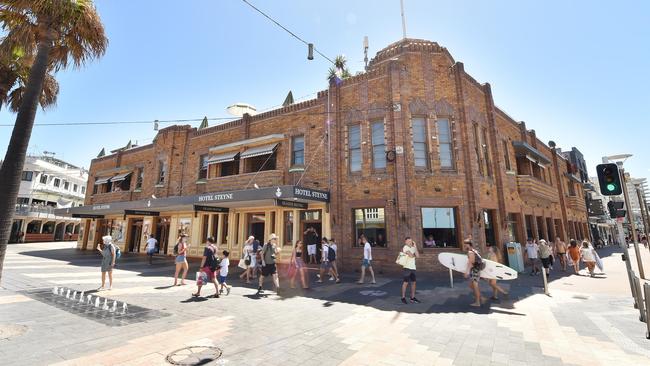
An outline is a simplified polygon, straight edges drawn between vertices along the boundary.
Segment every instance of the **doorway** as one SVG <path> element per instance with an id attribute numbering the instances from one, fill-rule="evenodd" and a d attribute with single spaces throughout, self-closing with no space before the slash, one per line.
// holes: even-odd
<path id="1" fill-rule="evenodd" d="M 10 243 L 19 243 L 23 236 L 18 234 L 22 232 L 23 220 L 19 219 L 13 221 L 10 236 Z"/>
<path id="2" fill-rule="evenodd" d="M 247 230 L 248 234 L 254 236 L 256 240 L 257 240 L 261 243 L 265 242 L 264 234 L 265 234 L 265 213 L 247 213 Z"/>
<path id="3" fill-rule="evenodd" d="M 159 253 L 163 254 L 167 254 L 168 248 L 168 244 L 170 225 L 171 220 L 170 217 L 157 217 L 153 220 L 155 220 L 155 237 L 158 242 L 159 248 Z"/>
<path id="4" fill-rule="evenodd" d="M 128 248 L 129 252 L 140 252 L 140 246 L 142 233 L 143 221 L 142 219 L 132 219 L 131 221 L 129 233 L 129 241 Z"/>
<path id="5" fill-rule="evenodd" d="M 64 223 L 59 223 L 55 225 L 54 241 L 60 241 L 64 240 Z"/>
<path id="6" fill-rule="evenodd" d="M 317 244 L 317 249 L 316 256 L 317 262 L 320 262 L 321 256 L 321 241 L 323 236 L 322 229 L 322 219 L 321 210 L 304 210 L 300 212 L 301 235 L 304 245 Z M 316 238 L 312 238 L 308 237 L 307 229 L 313 228 L 317 234 Z M 313 244 L 312 241 L 317 241 Z"/>

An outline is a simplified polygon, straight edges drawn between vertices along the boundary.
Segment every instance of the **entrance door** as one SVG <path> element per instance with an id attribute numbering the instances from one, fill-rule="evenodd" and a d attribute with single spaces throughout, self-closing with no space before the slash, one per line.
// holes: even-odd
<path id="1" fill-rule="evenodd" d="M 247 230 L 248 234 L 254 236 L 260 243 L 264 243 L 266 238 L 264 237 L 265 229 L 265 213 L 248 213 L 247 216 Z"/>
<path id="2" fill-rule="evenodd" d="M 160 252 L 162 254 L 167 254 L 170 224 L 170 217 L 156 217 L 155 220 L 155 226 L 156 228 L 155 233 L 155 237 L 159 244 Z"/>
<path id="3" fill-rule="evenodd" d="M 322 229 L 322 223 L 321 210 L 312 210 L 308 211 L 304 210 L 306 211 L 301 211 L 301 236 L 304 243 L 308 243 L 307 238 L 306 232 L 308 228 L 313 228 L 317 234 L 317 249 L 316 258 L 318 262 L 320 262 L 321 256 L 321 240 L 323 236 Z"/>
<path id="4" fill-rule="evenodd" d="M 54 239 L 55 241 L 59 241 L 64 240 L 64 234 L 65 224 L 63 223 L 57 223 L 55 227 L 55 232 Z"/>
<path id="5" fill-rule="evenodd" d="M 128 248 L 129 252 L 140 252 L 140 245 L 142 233 L 142 229 L 143 221 L 142 219 L 132 219 L 129 232 L 129 241 Z"/>

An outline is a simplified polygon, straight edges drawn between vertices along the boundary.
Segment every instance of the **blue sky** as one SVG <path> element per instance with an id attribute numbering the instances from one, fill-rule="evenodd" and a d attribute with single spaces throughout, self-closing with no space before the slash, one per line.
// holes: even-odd
<path id="1" fill-rule="evenodd" d="M 636 177 L 650 177 L 648 107 L 650 103 L 650 46 L 650 3 L 643 1 L 596 2 L 592 1 L 526 1 L 516 0 L 470 1 L 448 0 L 425 1 L 405 0 L 408 36 L 436 41 L 449 50 L 479 82 L 491 83 L 496 104 L 517 120 L 524 120 L 543 141 L 553 140 L 565 150 L 575 146 L 585 154 L 591 173 L 602 155 L 633 153 L 625 167 Z M 146 0 L 131 1 L 97 0 L 97 5 L 111 43 L 105 56 L 82 69 L 61 72 L 57 75 L 61 88 L 57 106 L 38 114 L 36 123 L 162 120 L 229 116 L 224 108 L 235 102 L 248 102 L 261 110 L 281 104 L 290 89 L 297 98 L 326 88 L 328 62 L 318 57 L 311 62 L 306 60 L 306 47 L 238 0 L 194 0 L 190 1 Z M 370 39 L 370 56 L 402 35 L 398 0 L 364 1 L 287 1 L 249 0 L 330 57 L 344 53 L 353 73 L 363 68 L 362 39 L 366 34 Z M 58 157 L 86 167 L 102 148 L 115 149 L 132 140 L 145 145 L 156 135 L 151 125 L 132 125 L 35 127 L 29 152 L 55 151 Z M 12 128 L 0 127 L 0 154 L 4 155 Z M 0 110 L 0 124 L 14 123 L 15 116 Z"/>

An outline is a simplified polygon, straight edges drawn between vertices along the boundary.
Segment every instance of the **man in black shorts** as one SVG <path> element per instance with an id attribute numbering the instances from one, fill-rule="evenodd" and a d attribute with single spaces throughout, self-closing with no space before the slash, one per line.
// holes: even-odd
<path id="1" fill-rule="evenodd" d="M 277 238 L 276 234 L 271 234 L 269 241 L 262 247 L 262 251 L 261 255 L 262 259 L 262 266 L 261 275 L 259 278 L 259 285 L 257 293 L 258 295 L 262 293 L 263 289 L 264 278 L 268 276 L 272 276 L 276 292 L 279 293 L 279 280 L 276 265 L 276 256 L 279 252 L 279 248 L 277 246 Z"/>

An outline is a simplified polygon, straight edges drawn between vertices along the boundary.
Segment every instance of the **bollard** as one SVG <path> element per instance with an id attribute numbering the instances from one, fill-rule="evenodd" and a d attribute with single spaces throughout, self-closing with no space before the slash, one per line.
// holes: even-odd
<path id="1" fill-rule="evenodd" d="M 453 278 L 453 273 L 452 269 L 449 269 L 450 285 L 451 289 L 452 288 L 454 287 Z"/>
<path id="2" fill-rule="evenodd" d="M 640 280 L 639 278 L 635 276 L 634 280 L 637 299 L 636 297 L 636 302 L 638 306 L 638 309 L 640 313 L 639 320 L 643 322 L 647 321 L 646 320 L 646 313 L 644 308 L 645 303 L 643 299 L 643 293 L 641 289 Z"/>
<path id="3" fill-rule="evenodd" d="M 650 283 L 647 283 L 643 285 L 643 290 L 645 293 L 645 299 L 646 321 L 645 323 L 647 330 L 645 334 L 646 339 L 650 339 Z"/>
<path id="4" fill-rule="evenodd" d="M 544 285 L 544 291 L 545 295 L 550 295 L 548 289 L 548 283 L 547 279 L 546 270 L 543 266 L 542 269 L 542 274 Z"/>
<path id="5" fill-rule="evenodd" d="M 633 305 L 635 309 L 638 309 L 637 298 L 635 282 L 634 277 L 636 276 L 628 271 L 628 276 L 631 288 L 632 298 L 633 296 L 634 303 Z"/>

